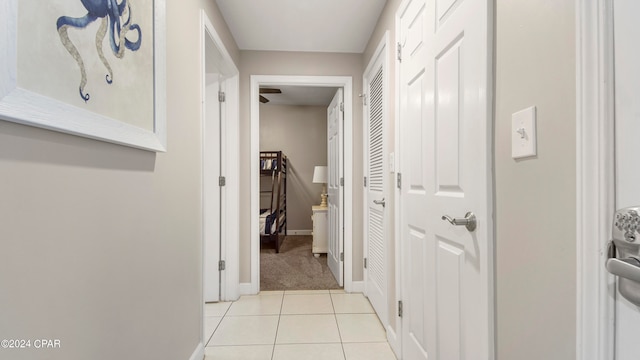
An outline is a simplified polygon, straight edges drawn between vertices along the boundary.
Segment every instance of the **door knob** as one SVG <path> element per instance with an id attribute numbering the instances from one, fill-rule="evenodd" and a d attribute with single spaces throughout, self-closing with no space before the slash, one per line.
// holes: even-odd
<path id="1" fill-rule="evenodd" d="M 385 198 L 381 199 L 383 200 L 373 200 L 373 203 L 377 205 L 382 205 L 384 208 L 386 203 L 385 200 Z"/>
<path id="2" fill-rule="evenodd" d="M 467 212 L 464 218 L 453 218 L 447 215 L 444 215 L 440 218 L 447 221 L 453 225 L 458 226 L 465 226 L 469 232 L 473 232 L 476 228 L 477 223 L 476 220 L 476 216 L 471 212 Z"/>

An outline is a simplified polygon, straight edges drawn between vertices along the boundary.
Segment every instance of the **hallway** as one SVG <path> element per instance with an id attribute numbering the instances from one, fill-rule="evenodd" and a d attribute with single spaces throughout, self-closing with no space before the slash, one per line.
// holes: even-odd
<path id="1" fill-rule="evenodd" d="M 396 360 L 387 341 L 385 332 L 367 299 L 360 293 L 347 294 L 342 290 L 307 290 L 303 291 L 264 291 L 254 296 L 243 296 L 236 302 L 209 303 L 205 305 L 205 318 L 206 360 L 284 360 L 291 359 L 302 360 L 306 359 L 313 360 Z"/>

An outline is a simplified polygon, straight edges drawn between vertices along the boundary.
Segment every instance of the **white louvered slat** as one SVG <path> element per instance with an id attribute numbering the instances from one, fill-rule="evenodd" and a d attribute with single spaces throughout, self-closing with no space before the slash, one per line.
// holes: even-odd
<path id="1" fill-rule="evenodd" d="M 369 106 L 369 187 L 371 191 L 383 191 L 383 128 L 383 76 L 383 69 L 381 66 L 369 84 L 369 97 L 370 101 Z"/>

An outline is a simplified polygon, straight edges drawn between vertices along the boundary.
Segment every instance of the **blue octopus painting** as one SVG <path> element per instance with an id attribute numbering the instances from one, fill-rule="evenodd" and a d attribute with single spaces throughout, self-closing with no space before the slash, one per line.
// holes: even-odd
<path id="1" fill-rule="evenodd" d="M 70 27 L 74 28 L 83 29 L 100 18 L 101 23 L 95 38 L 96 49 L 99 57 L 107 71 L 105 78 L 108 84 L 113 83 L 113 71 L 103 52 L 103 42 L 108 30 L 111 49 L 114 55 L 120 59 L 124 57 L 125 48 L 135 52 L 141 47 L 142 33 L 139 25 L 131 23 L 131 13 L 130 0 L 79 0 L 88 12 L 85 16 L 78 18 L 62 16 L 57 19 L 57 28 L 62 44 L 75 60 L 80 68 L 81 78 L 79 89 L 80 97 L 86 102 L 90 99 L 90 95 L 84 91 L 87 83 L 87 75 L 83 59 L 78 50 L 69 38 L 67 31 Z M 135 32 L 135 41 L 130 41 L 129 32 Z"/>

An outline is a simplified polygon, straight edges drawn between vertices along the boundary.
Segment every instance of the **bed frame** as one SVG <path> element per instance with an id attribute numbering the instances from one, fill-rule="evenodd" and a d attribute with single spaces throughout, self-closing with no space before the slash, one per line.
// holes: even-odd
<path id="1" fill-rule="evenodd" d="M 271 243 L 275 244 L 276 253 L 280 252 L 281 245 L 287 234 L 287 158 L 282 151 L 260 151 L 260 172 L 261 178 L 271 178 L 271 190 L 261 190 L 261 196 L 270 196 L 270 204 L 268 210 L 270 214 L 275 214 L 275 231 L 272 232 L 270 227 L 265 226 L 265 232 L 271 232 L 267 235 L 261 234 L 261 247 L 263 243 Z"/>

